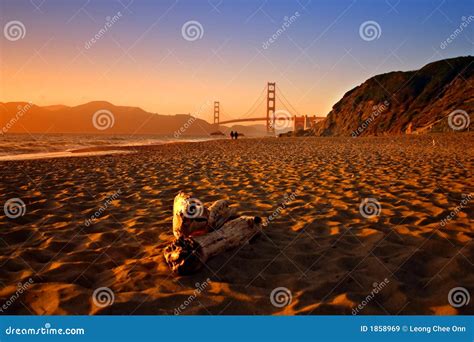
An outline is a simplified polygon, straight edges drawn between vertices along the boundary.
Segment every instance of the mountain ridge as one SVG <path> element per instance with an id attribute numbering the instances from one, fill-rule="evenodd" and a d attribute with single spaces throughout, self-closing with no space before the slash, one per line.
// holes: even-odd
<path id="1" fill-rule="evenodd" d="M 211 124 L 204 120 L 194 117 L 190 114 L 165 115 L 147 112 L 139 107 L 123 106 L 117 106 L 105 101 L 94 101 L 71 107 L 63 105 L 41 106 L 26 102 L 14 102 L 0 103 L 0 127 L 9 127 L 2 133 L 36 133 L 111 134 L 156 134 L 169 135 L 173 134 L 180 135 L 207 135 L 214 130 Z M 22 121 L 23 117 L 28 119 Z"/>

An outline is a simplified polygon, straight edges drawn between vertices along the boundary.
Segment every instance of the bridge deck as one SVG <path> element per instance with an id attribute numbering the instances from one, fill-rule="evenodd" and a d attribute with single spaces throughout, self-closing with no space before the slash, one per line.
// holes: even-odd
<path id="1" fill-rule="evenodd" d="M 265 117 L 261 117 L 257 118 L 249 118 L 237 119 L 227 120 L 219 122 L 219 124 L 224 124 L 240 122 L 259 121 L 265 121 L 268 119 Z M 293 116 L 289 118 L 287 117 L 276 117 L 275 120 L 289 120 L 293 121 L 294 117 Z M 316 120 L 320 121 L 325 119 L 325 117 L 316 117 Z M 310 119 L 314 117 L 310 116 L 309 116 Z"/>

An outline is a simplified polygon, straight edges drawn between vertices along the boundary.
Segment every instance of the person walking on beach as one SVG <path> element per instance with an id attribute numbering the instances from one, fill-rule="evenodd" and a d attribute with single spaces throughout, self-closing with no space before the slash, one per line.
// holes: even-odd
<path id="1" fill-rule="evenodd" d="M 235 132 L 234 133 L 235 138 L 237 141 L 239 133 L 237 131 Z"/>
<path id="2" fill-rule="evenodd" d="M 231 130 L 230 134 L 232 141 L 234 138 L 234 132 L 232 131 Z"/>

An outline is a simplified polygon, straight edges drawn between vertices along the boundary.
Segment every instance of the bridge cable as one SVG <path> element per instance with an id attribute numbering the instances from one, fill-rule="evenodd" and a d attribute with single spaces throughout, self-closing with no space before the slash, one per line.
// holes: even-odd
<path id="1" fill-rule="evenodd" d="M 258 98 L 256 100 L 252 105 L 248 111 L 243 115 L 242 114 L 242 118 L 246 118 L 247 116 L 247 114 L 251 114 L 256 108 L 254 109 L 253 107 L 257 104 L 264 93 L 265 93 L 266 87 L 264 87 Z M 231 117 L 226 119 L 227 120 L 219 120 L 222 121 L 227 121 L 237 119 L 236 116 L 232 116 Z M 222 110 L 222 105 L 221 107 L 221 112 L 220 110 L 221 115 L 222 115 L 226 116 Z M 238 115 L 237 115 L 238 118 L 240 116 Z"/>
<path id="2" fill-rule="evenodd" d="M 241 116 L 244 118 L 246 118 L 248 114 L 254 113 L 252 112 L 257 108 L 254 108 L 256 104 L 258 105 L 260 101 L 260 99 L 265 93 L 267 87 L 265 86 L 262 90 L 259 96 L 255 102 L 254 102 L 250 108 L 246 113 Z"/>
<path id="3" fill-rule="evenodd" d="M 290 114 L 291 114 L 291 112 L 288 108 L 283 101 L 280 101 L 286 111 Z M 275 111 L 278 112 L 278 110 Z M 295 115 L 297 114 L 292 114 Z"/>
<path id="4" fill-rule="evenodd" d="M 283 94 L 283 93 L 279 87 L 277 85 L 276 87 L 279 92 L 281 96 L 287 103 L 292 109 L 295 113 L 295 115 L 299 113 L 295 108 L 288 100 Z"/>

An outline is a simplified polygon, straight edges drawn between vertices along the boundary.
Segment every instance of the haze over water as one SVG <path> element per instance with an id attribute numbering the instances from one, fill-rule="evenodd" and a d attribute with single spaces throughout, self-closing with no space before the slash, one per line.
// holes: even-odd
<path id="1" fill-rule="evenodd" d="M 91 150 L 101 153 L 110 153 L 115 150 L 113 148 L 125 147 L 158 145 L 166 143 L 170 143 L 178 141 L 182 142 L 203 141 L 212 139 L 208 137 L 192 137 L 188 136 L 181 139 L 177 139 L 170 136 L 136 135 L 118 135 L 64 134 L 7 134 L 0 136 L 0 161 L 4 160 L 33 159 L 43 158 L 47 156 L 54 157 L 63 157 L 71 155 L 77 155 L 84 149 Z"/>

